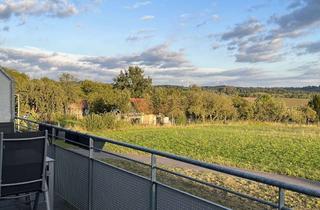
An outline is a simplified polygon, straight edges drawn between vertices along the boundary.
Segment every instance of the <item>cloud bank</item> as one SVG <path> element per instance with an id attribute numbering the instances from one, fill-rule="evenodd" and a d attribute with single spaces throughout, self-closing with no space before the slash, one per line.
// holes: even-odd
<path id="1" fill-rule="evenodd" d="M 4 0 L 0 5 L 0 20 L 8 20 L 14 16 L 17 17 L 40 16 L 44 16 L 60 18 L 68 17 L 77 14 L 78 10 L 74 4 L 67 0 L 29 0 Z"/>
<path id="2" fill-rule="evenodd" d="M 280 77 L 269 72 L 263 69 L 251 68 L 220 69 L 216 68 L 200 68 L 193 66 L 186 56 L 183 51 L 171 51 L 169 44 L 162 44 L 134 54 L 118 56 L 92 56 L 69 54 L 58 52 L 52 52 L 34 48 L 12 49 L 14 48 L 0 48 L 0 63 L 5 66 L 17 69 L 30 75 L 35 78 L 46 76 L 57 80 L 59 74 L 67 72 L 75 75 L 82 79 L 91 79 L 104 82 L 112 82 L 112 79 L 122 70 L 131 65 L 140 65 L 145 71 L 146 75 L 151 76 L 155 84 L 160 84 L 181 85 L 188 86 L 192 84 L 205 85 L 224 85 L 247 86 L 281 86 L 290 84 L 290 86 L 298 86 L 313 85 L 320 82 L 320 63 L 313 63 L 308 67 L 303 66 L 299 70 L 295 70 L 294 76 L 286 77 Z"/>
<path id="3" fill-rule="evenodd" d="M 320 26 L 320 0 L 291 0 L 291 2 L 288 6 L 288 10 L 286 14 L 282 15 L 272 15 L 267 25 L 253 18 L 235 25 L 230 29 L 221 34 L 219 40 L 227 44 L 227 50 L 231 52 L 235 58 L 235 62 L 250 63 L 257 63 L 261 62 L 265 63 L 269 63 L 281 61 L 285 59 L 285 55 L 288 54 L 285 48 L 288 41 L 295 39 L 312 32 L 315 28 Z M 320 50 L 319 42 L 314 42 L 310 43 L 303 43 L 291 48 L 296 48 L 300 50 L 300 55 L 305 54 L 318 53 Z"/>

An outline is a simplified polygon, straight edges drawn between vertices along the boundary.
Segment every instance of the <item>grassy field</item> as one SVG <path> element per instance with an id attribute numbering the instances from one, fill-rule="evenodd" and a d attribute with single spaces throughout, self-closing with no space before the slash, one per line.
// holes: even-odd
<path id="1" fill-rule="evenodd" d="M 320 128 L 316 126 L 305 126 L 278 124 L 256 123 L 251 123 L 246 123 L 215 124 L 207 125 L 195 125 L 184 127 L 161 127 L 147 128 L 135 127 L 122 130 L 97 132 L 94 134 L 147 147 L 180 155 L 207 162 L 263 171 L 302 177 L 320 181 L 320 158 L 319 154 L 320 148 Z M 135 153 L 126 149 L 117 147 L 113 149 L 119 152 L 130 153 Z"/>

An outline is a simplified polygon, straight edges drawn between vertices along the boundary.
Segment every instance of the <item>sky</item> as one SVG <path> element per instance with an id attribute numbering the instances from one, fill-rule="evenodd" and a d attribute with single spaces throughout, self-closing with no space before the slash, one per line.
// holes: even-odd
<path id="1" fill-rule="evenodd" d="M 189 86 L 194 84 L 205 86 L 223 85 L 261 87 L 297 87 L 313 85 L 320 86 L 320 0 L 168 0 L 1 0 L 0 5 L 0 65 L 17 69 L 35 78 L 46 77 L 56 79 L 63 73 L 72 73 L 82 80 L 87 79 L 110 83 L 118 73 L 132 65 L 137 65 L 143 68 L 146 75 L 151 77 L 156 85 L 174 85 Z"/>

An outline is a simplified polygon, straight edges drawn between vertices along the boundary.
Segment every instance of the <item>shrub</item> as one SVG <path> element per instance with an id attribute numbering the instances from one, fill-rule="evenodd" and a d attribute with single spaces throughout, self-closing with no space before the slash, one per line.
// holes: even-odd
<path id="1" fill-rule="evenodd" d="M 96 130 L 109 129 L 115 129 L 119 128 L 122 124 L 117 118 L 114 114 L 108 113 L 106 114 L 100 115 L 96 114 L 92 114 L 85 117 L 82 121 L 82 123 L 83 127 L 90 131 Z"/>
<path id="2" fill-rule="evenodd" d="M 234 97 L 233 100 L 233 104 L 237 111 L 238 119 L 245 120 L 247 120 L 252 119 L 253 115 L 253 105 L 247 100 L 241 97 Z"/>
<path id="3" fill-rule="evenodd" d="M 290 108 L 292 109 L 288 109 L 287 114 L 287 121 L 289 122 L 300 123 L 304 123 L 306 122 L 306 118 L 304 113 L 303 110 L 295 108 Z"/>
<path id="4" fill-rule="evenodd" d="M 312 123 L 314 123 L 317 119 L 317 112 L 312 109 L 309 107 L 304 107 L 306 108 L 302 108 L 302 110 L 304 114 L 306 121 L 307 124 Z"/>
<path id="5" fill-rule="evenodd" d="M 187 118 L 185 114 L 180 114 L 182 115 L 179 115 L 174 118 L 175 124 L 180 125 L 186 125 L 187 123 Z"/>

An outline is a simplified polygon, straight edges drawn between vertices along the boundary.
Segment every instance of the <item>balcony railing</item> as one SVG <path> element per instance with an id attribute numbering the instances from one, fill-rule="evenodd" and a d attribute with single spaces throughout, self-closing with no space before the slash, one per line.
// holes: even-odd
<path id="1" fill-rule="evenodd" d="M 219 209 L 258 209 L 263 208 L 290 209 L 285 200 L 287 191 L 306 196 L 310 196 L 316 199 L 320 198 L 320 184 L 309 180 L 300 180 L 295 183 L 295 179 L 283 179 L 264 174 L 203 162 L 139 146 L 78 132 L 52 125 L 32 121 L 20 118 L 16 118 L 17 125 L 21 130 L 25 129 L 48 130 L 51 141 L 49 148 L 49 156 L 55 159 L 55 193 L 77 209 L 108 209 L 151 210 L 190 209 L 194 210 Z M 233 177 L 238 180 L 244 180 L 262 185 L 267 189 L 276 190 L 275 198 L 268 200 L 253 196 L 225 186 L 212 183 L 194 176 L 172 170 L 172 167 L 166 167 L 164 159 L 176 162 L 178 166 L 189 166 L 201 172 L 211 172 Z M 120 154 L 114 147 L 120 147 L 132 150 L 137 154 L 146 154 L 141 158 L 134 158 L 127 154 Z M 150 160 L 145 159 L 147 153 Z"/>

